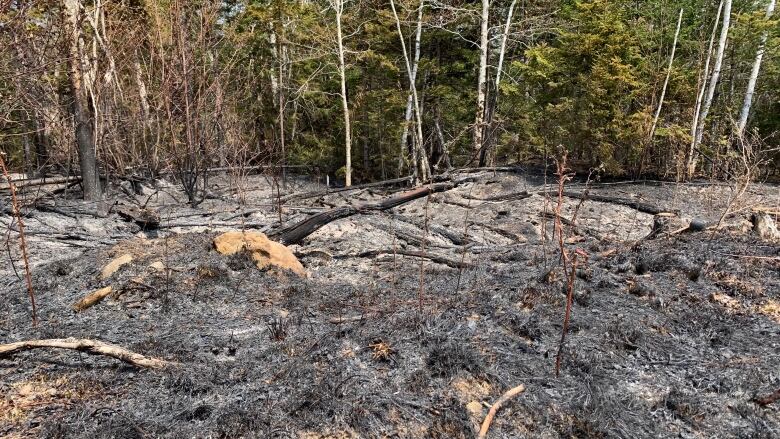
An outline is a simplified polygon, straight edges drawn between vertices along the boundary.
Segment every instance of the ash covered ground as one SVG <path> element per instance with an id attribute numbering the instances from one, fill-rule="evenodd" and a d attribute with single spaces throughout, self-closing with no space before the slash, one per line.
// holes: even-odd
<path id="1" fill-rule="evenodd" d="M 281 197 L 322 189 L 313 182 L 292 181 L 278 192 L 267 178 L 251 176 L 240 184 L 229 178 L 212 178 L 212 197 L 193 209 L 174 185 L 160 181 L 137 196 L 115 191 L 115 198 L 126 203 L 132 198 L 161 214 L 161 228 L 148 232 L 112 213 L 112 201 L 89 206 L 67 197 L 46 200 L 26 217 L 40 324 L 33 326 L 13 232 L 9 255 L 16 263 L 0 272 L 0 342 L 69 337 L 97 339 L 180 364 L 160 370 L 138 369 L 111 358 L 63 350 L 35 350 L 0 359 L 0 436 L 113 438 L 166 437 L 355 438 L 359 437 L 472 438 L 490 407 L 509 388 L 523 383 L 527 390 L 504 405 L 490 427 L 489 438 L 626 437 L 779 437 L 780 402 L 762 406 L 753 400 L 780 388 L 780 245 L 755 236 L 749 220 L 751 209 L 761 206 L 778 209 L 778 186 L 755 184 L 732 207 L 721 228 L 646 239 L 654 223 L 653 215 L 611 203 L 564 197 L 563 218 L 576 217 L 576 227 L 567 227 L 567 247 L 588 254 L 577 271 L 573 310 L 559 377 L 554 372 L 566 301 L 565 282 L 553 233 L 554 190 L 524 198 L 512 194 L 544 190 L 544 177 L 513 173 L 479 173 L 473 181 L 385 212 L 360 214 L 328 224 L 299 244 L 290 246 L 309 272 L 305 279 L 285 272 L 258 270 L 246 254 L 223 256 L 214 250 L 213 239 L 220 231 L 242 229 L 273 230 L 281 216 L 275 206 Z M 590 193 L 634 199 L 680 213 L 672 222 L 683 227 L 694 217 L 714 225 L 728 205 L 733 189 L 723 184 L 595 184 Z M 281 219 L 286 225 L 333 206 L 380 199 L 397 188 L 370 188 L 309 197 L 287 197 Z M 99 304 L 76 314 L 70 307 L 87 293 L 111 285 L 115 292 Z M 105 280 L 98 275 L 110 260 L 129 253 L 134 259 Z M 566 190 L 584 190 L 583 183 L 571 183 Z M 439 258 L 404 256 L 416 252 Z"/>

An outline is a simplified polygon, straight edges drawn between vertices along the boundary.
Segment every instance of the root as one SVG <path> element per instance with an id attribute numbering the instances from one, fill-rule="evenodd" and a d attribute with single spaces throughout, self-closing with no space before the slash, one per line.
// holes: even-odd
<path id="1" fill-rule="evenodd" d="M 525 391 L 525 386 L 521 384 L 511 389 L 503 394 L 491 407 L 481 426 L 478 436 L 479 439 L 484 439 L 497 412 L 501 407 L 504 404 L 509 400 Z"/>
<path id="2" fill-rule="evenodd" d="M 119 346 L 95 340 L 85 339 L 65 338 L 67 339 L 48 339 L 23 341 L 0 345 L 0 358 L 9 357 L 17 353 L 40 348 L 46 348 L 69 349 L 87 353 L 93 355 L 102 355 L 114 358 L 135 366 L 145 368 L 158 369 L 175 364 L 164 360 L 148 357 L 125 349 Z"/>

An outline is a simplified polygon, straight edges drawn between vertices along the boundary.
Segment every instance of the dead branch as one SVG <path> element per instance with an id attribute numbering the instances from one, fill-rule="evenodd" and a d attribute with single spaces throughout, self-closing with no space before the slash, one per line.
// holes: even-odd
<path id="1" fill-rule="evenodd" d="M 113 289 L 111 286 L 109 286 L 95 291 L 87 295 L 74 304 L 72 307 L 74 311 L 79 312 L 91 307 L 101 301 L 106 297 L 112 293 Z"/>
<path id="2" fill-rule="evenodd" d="M 32 321 L 34 326 L 37 325 L 37 314 L 34 291 L 32 281 L 30 266 L 27 251 L 27 247 L 25 239 L 24 224 L 20 213 L 19 204 L 16 194 L 16 190 L 15 185 L 10 176 L 6 167 L 4 157 L 5 153 L 0 153 L 0 169 L 7 180 L 10 191 L 13 210 L 18 226 L 19 240 L 25 271 L 25 276 L 26 284 L 31 304 L 32 312 Z"/>
<path id="3" fill-rule="evenodd" d="M 334 259 L 342 259 L 350 257 L 358 257 L 362 258 L 367 257 L 375 257 L 381 255 L 399 255 L 413 257 L 427 260 L 454 268 L 466 268 L 472 265 L 460 262 L 441 255 L 432 254 L 428 252 L 398 249 L 383 249 L 381 250 L 372 250 L 363 252 L 356 254 L 334 255 Z"/>
<path id="4" fill-rule="evenodd" d="M 571 198 L 576 198 L 621 205 L 626 206 L 641 212 L 656 215 L 663 213 L 678 213 L 649 204 L 636 201 L 631 199 L 607 196 L 589 193 L 584 193 L 568 191 L 564 191 L 561 195 Z"/>
<path id="5" fill-rule="evenodd" d="M 292 194 L 279 198 L 282 203 L 292 200 L 300 200 L 318 197 L 340 192 L 388 186 L 391 186 L 399 184 L 410 183 L 410 177 L 399 178 L 357 185 L 353 185 L 348 187 L 336 188 L 309 192 Z"/>
<path id="6" fill-rule="evenodd" d="M 542 194 L 543 191 L 530 192 L 523 190 L 524 191 L 513 192 L 491 196 L 482 198 L 483 197 L 473 197 L 469 195 L 463 195 L 463 199 L 464 198 L 472 200 L 489 202 L 512 201 L 521 200 L 532 196 L 538 194 Z"/>
<path id="7" fill-rule="evenodd" d="M 81 176 L 67 176 L 63 177 L 55 177 L 32 179 L 19 179 L 14 182 L 15 189 L 23 189 L 29 187 L 59 184 L 77 182 L 81 180 Z M 11 188 L 8 184 L 0 185 L 0 190 L 7 191 Z"/>
<path id="8" fill-rule="evenodd" d="M 762 406 L 770 405 L 780 400 L 780 389 L 779 389 L 768 395 L 761 397 L 757 396 L 752 400 L 756 403 Z"/>
<path id="9" fill-rule="evenodd" d="M 604 239 L 603 238 L 600 233 L 594 230 L 590 229 L 586 227 L 577 226 L 574 221 L 564 217 L 560 217 L 561 224 L 568 226 L 570 231 L 577 233 L 583 233 L 591 236 L 600 241 Z M 545 218 L 555 220 L 555 212 L 540 212 L 540 215 Z"/>
<path id="10" fill-rule="evenodd" d="M 158 369 L 174 364 L 164 360 L 148 357 L 142 355 L 125 349 L 119 346 L 95 340 L 85 339 L 65 338 L 67 339 L 46 339 L 22 341 L 0 345 L 0 358 L 9 357 L 18 353 L 35 349 L 44 348 L 69 349 L 87 353 L 91 355 L 102 355 L 114 358 L 138 367 Z"/>
<path id="11" fill-rule="evenodd" d="M 521 384 L 509 390 L 502 395 L 491 407 L 481 426 L 478 437 L 480 439 L 484 439 L 497 412 L 507 401 L 524 392 L 525 386 Z"/>
<path id="12" fill-rule="evenodd" d="M 435 193 L 442 192 L 452 189 L 465 182 L 472 181 L 474 177 L 467 177 L 459 180 L 432 184 L 398 194 L 376 202 L 357 203 L 353 205 L 338 207 L 315 214 L 300 222 L 277 230 L 271 233 L 270 237 L 286 245 L 297 243 L 328 223 L 360 213 L 368 211 L 380 211 L 387 210 Z"/>

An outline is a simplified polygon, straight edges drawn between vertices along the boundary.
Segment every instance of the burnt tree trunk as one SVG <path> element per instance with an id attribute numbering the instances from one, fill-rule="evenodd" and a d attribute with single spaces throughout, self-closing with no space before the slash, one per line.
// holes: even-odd
<path id="1" fill-rule="evenodd" d="M 80 0 L 64 0 L 64 6 L 65 20 L 69 37 L 69 51 L 68 62 L 70 86 L 73 100 L 72 109 L 76 127 L 75 133 L 78 149 L 79 161 L 82 179 L 84 199 L 91 201 L 99 199 L 101 192 L 96 161 L 96 156 L 92 124 L 86 90 L 84 90 L 81 50 L 81 14 L 82 6 Z"/>
<path id="2" fill-rule="evenodd" d="M 336 220 L 348 217 L 362 212 L 387 210 L 438 192 L 443 192 L 454 188 L 460 184 L 471 180 L 471 178 L 459 179 L 461 180 L 430 184 L 413 190 L 403 192 L 376 202 L 358 203 L 354 205 L 338 207 L 315 214 L 304 220 L 271 233 L 270 237 L 286 245 L 298 243 L 325 225 Z"/>

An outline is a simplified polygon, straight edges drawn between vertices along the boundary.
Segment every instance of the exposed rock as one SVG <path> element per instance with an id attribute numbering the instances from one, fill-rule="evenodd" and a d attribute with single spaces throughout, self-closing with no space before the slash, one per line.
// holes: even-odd
<path id="1" fill-rule="evenodd" d="M 290 249 L 280 243 L 270 240 L 264 233 L 249 231 L 245 232 L 237 231 L 232 231 L 221 234 L 214 239 L 215 248 L 220 254 L 231 255 L 243 251 L 249 251 L 253 259 L 259 269 L 274 268 L 279 268 L 291 271 L 301 276 L 305 276 L 306 272 L 303 266 Z"/>
<path id="2" fill-rule="evenodd" d="M 763 212 L 755 212 L 752 216 L 753 229 L 761 238 L 773 241 L 780 240 L 780 233 L 774 220 L 770 214 Z"/>
<path id="3" fill-rule="evenodd" d="M 105 266 L 101 272 L 100 277 L 101 280 L 104 280 L 110 277 L 124 265 L 132 262 L 133 258 L 130 254 L 124 254 L 114 259 Z"/>

